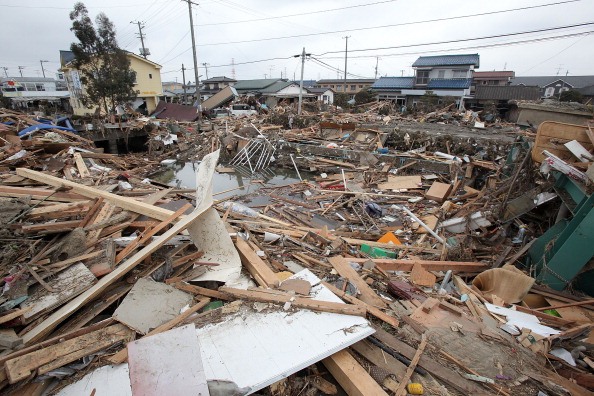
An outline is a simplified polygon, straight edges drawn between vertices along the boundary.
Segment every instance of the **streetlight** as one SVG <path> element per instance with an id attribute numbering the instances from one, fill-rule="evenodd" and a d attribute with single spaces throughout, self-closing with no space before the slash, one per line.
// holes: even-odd
<path id="1" fill-rule="evenodd" d="M 44 68 L 43 63 L 48 62 L 50 61 L 47 60 L 40 60 L 40 62 L 42 70 L 43 78 L 47 77 L 45 76 L 45 72 Z"/>

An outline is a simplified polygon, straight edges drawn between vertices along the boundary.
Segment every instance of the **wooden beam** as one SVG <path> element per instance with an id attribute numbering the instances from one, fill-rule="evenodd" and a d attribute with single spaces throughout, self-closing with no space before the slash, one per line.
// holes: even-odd
<path id="1" fill-rule="evenodd" d="M 345 292 L 326 282 L 321 282 L 322 284 L 336 295 L 344 300 L 349 302 L 352 304 L 363 306 L 369 314 L 383 321 L 388 324 L 397 329 L 399 325 L 399 321 L 395 318 L 385 313 L 379 309 L 364 302 L 360 300 L 353 296 L 349 295 Z"/>
<path id="2" fill-rule="evenodd" d="M 588 300 L 580 301 L 564 304 L 557 305 L 538 308 L 533 309 L 537 311 L 542 311 L 556 309 L 586 305 L 590 305 L 594 304 L 594 299 L 590 299 Z"/>
<path id="3" fill-rule="evenodd" d="M 33 199 L 51 201 L 67 202 L 84 201 L 88 200 L 82 194 L 67 192 L 56 192 L 53 190 L 49 190 L 41 188 L 18 187 L 8 186 L 0 186 L 0 196 L 13 198 L 20 197 L 30 197 Z M 53 176 L 42 174 L 48 177 L 52 177 Z"/>
<path id="4" fill-rule="evenodd" d="M 367 396 L 371 395 L 378 396 L 386 396 L 388 395 L 382 388 L 352 356 L 346 350 L 342 350 L 326 358 L 322 361 L 328 370 L 349 396 Z"/>
<path id="5" fill-rule="evenodd" d="M 193 222 L 207 210 L 211 206 L 203 206 L 184 218 L 163 234 L 125 261 L 113 271 L 102 278 L 92 287 L 56 311 L 23 336 L 25 344 L 30 344 L 38 341 L 48 334 L 60 323 L 87 303 L 95 298 L 109 287 L 113 283 L 118 280 L 135 267 L 151 254 L 176 235 L 184 230 Z"/>
<path id="6" fill-rule="evenodd" d="M 229 295 L 216 290 L 213 290 L 206 288 L 193 285 L 183 282 L 177 282 L 172 284 L 172 286 L 180 290 L 185 291 L 191 293 L 195 295 L 200 295 L 217 299 L 219 300 L 228 301 L 232 300 Z"/>
<path id="7" fill-rule="evenodd" d="M 235 243 L 235 245 L 238 251 L 243 264 L 258 283 L 260 286 L 267 287 L 278 287 L 280 281 L 278 277 L 244 240 L 238 237 Z"/>
<path id="8" fill-rule="evenodd" d="M 80 174 L 81 178 L 86 178 L 91 176 L 91 175 L 80 153 L 74 153 L 73 156 L 76 166 L 77 167 Z"/>
<path id="9" fill-rule="evenodd" d="M 405 388 L 414 371 L 416 367 L 427 344 L 427 338 L 425 334 L 422 334 L 421 342 L 410 364 L 407 369 L 405 374 L 401 380 L 400 380 L 398 388 L 395 392 L 395 396 L 405 396 L 406 394 Z"/>
<path id="10" fill-rule="evenodd" d="M 233 297 L 249 301 L 254 301 L 270 303 L 283 304 L 290 302 L 292 306 L 316 311 L 336 313 L 349 315 L 362 316 L 366 316 L 366 311 L 364 307 L 356 305 L 350 305 L 343 303 L 339 303 L 316 300 L 310 298 L 300 297 L 296 297 L 287 293 L 276 291 L 272 293 L 264 291 L 254 290 L 245 290 L 226 287 L 220 287 L 219 291 L 228 294 Z"/>
<path id="11" fill-rule="evenodd" d="M 71 196 L 82 196 L 81 199 L 90 198 L 96 198 L 100 197 L 124 209 L 160 220 L 164 220 L 174 212 L 163 208 L 160 208 L 148 203 L 138 201 L 132 198 L 121 196 L 102 190 L 92 187 L 87 186 L 71 181 L 58 178 L 47 174 L 24 168 L 18 168 L 16 171 L 18 175 L 56 187 L 62 187 L 60 186 L 70 187 L 75 194 L 69 194 Z M 59 194 L 66 194 L 68 193 L 58 193 L 51 198 Z"/>
<path id="12" fill-rule="evenodd" d="M 490 268 L 488 265 L 480 262 L 461 262 L 455 261 L 421 260 L 382 259 L 370 259 L 384 271 L 412 271 L 412 269 L 415 264 L 420 264 L 426 271 L 444 271 L 451 270 L 455 272 L 480 272 Z M 366 258 L 349 258 L 349 261 L 359 263 L 363 263 L 370 260 Z"/>
<path id="13" fill-rule="evenodd" d="M 347 279 L 355 285 L 361 294 L 360 300 L 372 306 L 379 308 L 387 308 L 387 303 L 382 300 L 349 264 L 345 258 L 340 256 L 329 257 L 328 260 L 331 264 L 341 276 Z"/>

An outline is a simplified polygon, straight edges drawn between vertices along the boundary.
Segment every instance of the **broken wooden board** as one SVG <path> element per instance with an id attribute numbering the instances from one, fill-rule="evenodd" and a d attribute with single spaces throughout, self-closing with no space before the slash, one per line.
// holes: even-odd
<path id="1" fill-rule="evenodd" d="M 94 285 L 98 280 L 83 263 L 80 262 L 71 266 L 58 274 L 47 282 L 54 292 L 49 292 L 40 285 L 36 285 L 30 293 L 29 297 L 20 307 L 26 309 L 30 307 L 31 309 L 23 314 L 23 318 L 26 323 L 68 301 L 80 294 Z"/>
<path id="2" fill-rule="evenodd" d="M 391 355 L 387 353 L 367 340 L 363 340 L 354 344 L 350 347 L 368 360 L 373 364 L 387 371 L 398 378 L 400 378 L 406 373 L 406 366 L 401 362 Z"/>
<path id="3" fill-rule="evenodd" d="M 410 281 L 415 284 L 420 286 L 433 287 L 436 281 L 436 276 L 430 272 L 424 269 L 421 264 L 416 263 L 413 266 L 412 270 L 410 274 Z"/>
<path id="4" fill-rule="evenodd" d="M 155 239 L 146 246 L 124 262 L 112 272 L 104 276 L 99 282 L 82 294 L 55 312 L 24 335 L 23 339 L 26 345 L 37 341 L 46 335 L 65 319 L 71 315 L 87 303 L 95 298 L 114 282 L 118 280 L 135 267 L 151 254 L 176 235 L 184 230 L 201 216 L 209 207 L 208 202 L 212 202 L 212 197 L 197 196 L 197 208 L 190 214 L 185 217 L 163 234 Z M 219 150 L 205 156 L 199 167 L 198 172 L 201 176 L 201 185 L 212 184 L 212 177 L 218 158 Z M 203 186 L 198 190 L 204 194 L 208 194 L 208 187 Z M 171 211 L 167 211 L 170 216 Z"/>
<path id="5" fill-rule="evenodd" d="M 428 199 L 433 200 L 439 203 L 443 203 L 449 195 L 452 189 L 452 186 L 453 185 L 439 182 L 433 182 L 433 183 L 427 192 L 426 191 L 425 198 Z"/>
<path id="6" fill-rule="evenodd" d="M 164 283 L 156 282 L 151 279 L 141 278 L 136 283 L 113 314 L 113 318 L 133 329 L 137 332 L 144 335 L 148 333 L 153 329 L 174 318 L 180 314 L 181 309 L 191 304 L 193 299 L 192 295 L 186 293 Z"/>
<path id="7" fill-rule="evenodd" d="M 18 337 L 14 329 L 10 328 L 8 329 L 0 329 L 0 346 L 10 349 L 13 349 L 23 343 L 22 338 Z"/>
<path id="8" fill-rule="evenodd" d="M 240 388 L 246 388 L 245 393 L 252 393 L 288 376 L 343 349 L 373 333 L 367 321 L 361 317 L 331 313 L 321 313 L 303 309 L 288 314 L 281 309 L 266 309 L 259 312 L 243 303 L 239 312 L 226 314 L 221 320 L 206 323 L 197 330 L 201 346 L 201 354 L 208 381 L 216 379 L 233 382 Z M 340 299 L 322 285 L 317 277 L 308 270 L 303 270 L 290 278 L 306 280 L 312 284 L 311 301 L 317 301 L 341 304 Z"/>
<path id="9" fill-rule="evenodd" d="M 380 308 L 387 308 L 387 303 L 382 300 L 349 264 L 345 258 L 340 256 L 334 256 L 327 259 L 341 276 L 347 279 L 355 285 L 361 294 L 360 300 L 370 305 Z"/>
<path id="10" fill-rule="evenodd" d="M 469 262 L 447 261 L 417 260 L 387 259 L 371 259 L 379 267 L 385 271 L 412 271 L 414 264 L 420 264 L 426 271 L 444 271 L 451 270 L 454 272 L 465 272 L 463 273 L 481 272 L 491 267 L 481 262 Z M 349 258 L 349 261 L 359 263 L 364 263 L 370 259 L 365 258 Z"/>
<path id="11" fill-rule="evenodd" d="M 367 372 L 345 349 L 330 356 L 322 361 L 328 370 L 349 396 L 367 396 L 371 395 L 378 396 L 389 396 L 382 388 Z"/>
<path id="12" fill-rule="evenodd" d="M 378 183 L 378 188 L 384 190 L 390 190 L 413 189 L 419 189 L 422 187 L 422 183 L 421 176 L 395 176 L 389 175 L 387 183 Z"/>
<path id="13" fill-rule="evenodd" d="M 107 348 L 121 341 L 133 339 L 134 332 L 121 324 L 117 324 L 86 334 L 80 336 L 6 361 L 5 366 L 6 371 L 10 384 L 14 383 L 29 377 L 33 371 L 40 375 L 61 367 L 69 363 Z"/>
<path id="14" fill-rule="evenodd" d="M 272 270 L 268 266 L 245 241 L 239 237 L 238 237 L 235 244 L 241 258 L 241 261 L 260 286 L 269 287 L 277 287 L 280 282 L 278 278 Z"/>
<path id="15" fill-rule="evenodd" d="M 209 391 L 200 354 L 200 346 L 194 325 L 192 324 L 170 330 L 166 332 L 128 343 L 129 375 L 133 394 L 147 396 L 178 395 L 198 395 L 209 396 Z"/>

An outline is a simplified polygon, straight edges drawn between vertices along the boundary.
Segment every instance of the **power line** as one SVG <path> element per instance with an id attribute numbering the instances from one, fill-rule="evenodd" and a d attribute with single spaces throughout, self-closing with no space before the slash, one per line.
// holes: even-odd
<path id="1" fill-rule="evenodd" d="M 209 26 L 213 26 L 235 24 L 262 21 L 274 19 L 290 18 L 291 17 L 309 15 L 320 13 L 324 13 L 328 12 L 339 11 L 355 8 L 365 7 L 374 5 L 394 2 L 399 0 L 386 0 L 376 2 L 357 5 L 336 8 L 316 11 L 307 12 L 285 15 L 253 19 L 236 21 L 224 22 L 211 23 L 201 24 L 200 27 Z"/>
<path id="2" fill-rule="evenodd" d="M 15 8 L 23 8 L 46 9 L 70 10 L 73 8 L 70 7 L 64 7 L 42 6 L 38 6 L 16 5 L 12 5 L 0 4 L 0 7 Z M 141 6 L 146 4 L 144 3 L 135 3 L 137 4 L 118 5 L 110 6 L 106 6 L 86 7 L 89 9 L 96 9 L 117 8 L 125 8 L 136 7 Z M 163 1 L 163 3 L 168 3 L 168 1 Z"/>
<path id="3" fill-rule="evenodd" d="M 384 25 L 340 30 L 315 33 L 307 33 L 295 35 L 246 40 L 226 42 L 202 44 L 198 46 L 209 46 L 218 45 L 237 44 L 254 42 L 278 40 L 293 38 L 309 37 L 313 36 L 352 32 L 357 31 L 380 29 L 392 27 L 406 26 L 410 25 L 428 23 L 481 16 L 524 10 L 536 8 L 576 2 L 583 0 L 567 0 L 562 2 L 549 3 L 544 5 L 523 7 L 505 10 L 496 11 L 473 14 L 451 17 L 402 23 Z"/>

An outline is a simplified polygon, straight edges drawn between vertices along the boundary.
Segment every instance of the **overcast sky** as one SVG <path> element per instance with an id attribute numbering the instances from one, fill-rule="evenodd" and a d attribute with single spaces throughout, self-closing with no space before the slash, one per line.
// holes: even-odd
<path id="1" fill-rule="evenodd" d="M 411 64 L 421 55 L 480 53 L 480 71 L 513 70 L 518 76 L 539 75 L 594 75 L 594 0 L 549 1 L 545 0 L 453 1 L 427 0 L 204 0 L 193 6 L 199 73 L 205 80 L 207 73 L 202 64 L 207 63 L 209 77 L 233 75 L 232 61 L 236 79 L 283 77 L 299 79 L 301 66 L 299 55 L 303 48 L 313 56 L 305 62 L 305 79 L 342 78 L 344 66 L 345 35 L 348 39 L 348 78 L 374 77 L 376 65 L 378 76 L 412 76 Z M 142 21 L 145 25 L 145 44 L 151 53 L 149 59 L 162 65 L 162 81 L 182 81 L 181 64 L 186 66 L 186 80 L 194 82 L 188 4 L 181 0 L 85 0 L 92 18 L 102 11 L 114 22 L 120 47 L 133 52 L 139 52 L 138 26 L 130 21 Z M 62 0 L 0 0 L 0 67 L 7 67 L 9 76 L 19 76 L 18 66 L 24 66 L 23 76 L 41 76 L 40 60 L 45 60 L 46 75 L 51 76 L 59 69 L 59 49 L 67 50 L 75 38 L 70 29 L 69 13 L 75 2 Z"/>

